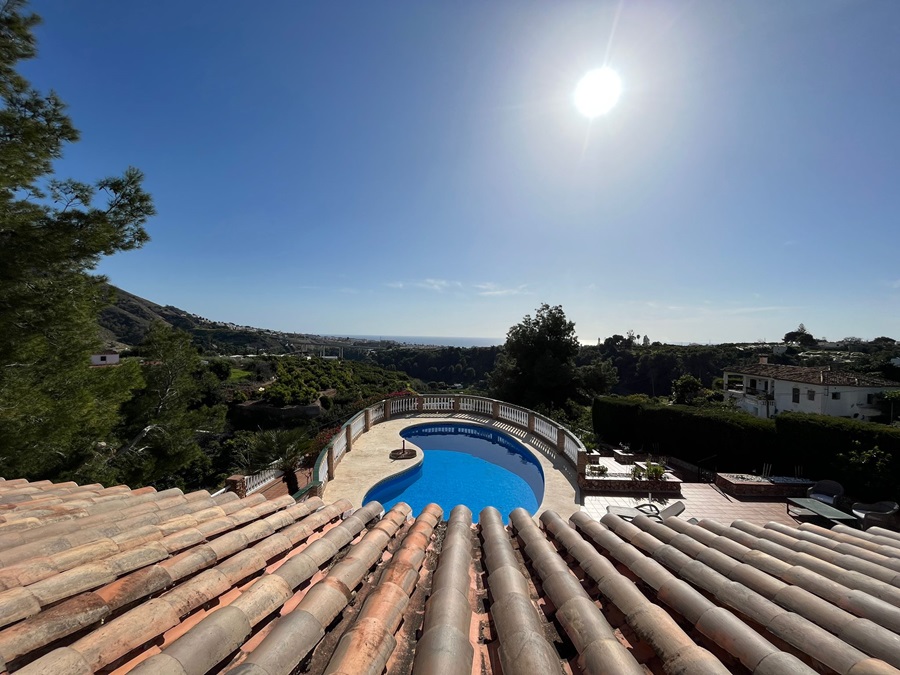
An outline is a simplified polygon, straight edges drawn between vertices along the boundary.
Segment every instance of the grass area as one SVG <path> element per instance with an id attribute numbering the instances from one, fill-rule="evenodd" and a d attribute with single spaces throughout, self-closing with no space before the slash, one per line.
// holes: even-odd
<path id="1" fill-rule="evenodd" d="M 228 382 L 239 382 L 248 379 L 252 377 L 252 373 L 250 371 L 244 370 L 237 368 L 232 368 L 231 372 L 228 379 Z"/>

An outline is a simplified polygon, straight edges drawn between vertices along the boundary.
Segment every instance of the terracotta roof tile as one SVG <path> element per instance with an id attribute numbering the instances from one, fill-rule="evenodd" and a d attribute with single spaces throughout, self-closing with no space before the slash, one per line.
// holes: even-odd
<path id="1" fill-rule="evenodd" d="M 810 367 L 769 364 L 753 364 L 731 368 L 726 368 L 724 372 L 746 375 L 810 384 L 823 384 L 833 386 L 862 387 L 900 387 L 900 383 L 878 377 L 852 371 L 840 370 L 831 370 L 830 366 L 816 367 Z"/>
<path id="2" fill-rule="evenodd" d="M 630 524 L 608 515 L 600 523 L 579 512 L 568 522 L 548 511 L 538 524 L 523 511 L 514 511 L 506 528 L 496 510 L 486 509 L 475 526 L 465 506 L 452 510 L 446 523 L 435 506 L 410 522 L 405 506 L 384 515 L 376 502 L 350 514 L 347 501 L 328 505 L 315 498 L 297 505 L 291 499 L 144 490 L 0 481 L 0 496 L 29 495 L 31 499 L 6 501 L 12 520 L 0 524 L 0 557 L 0 625 L 0 663 L 9 673 L 199 673 L 227 671 L 236 675 L 277 675 L 291 672 L 441 674 L 566 672 L 797 673 L 830 672 L 859 675 L 900 673 L 900 535 L 875 528 L 867 532 L 770 523 L 765 528 L 738 521 L 728 524 L 706 519 L 695 525 L 674 517 L 659 524 L 641 516 Z"/>

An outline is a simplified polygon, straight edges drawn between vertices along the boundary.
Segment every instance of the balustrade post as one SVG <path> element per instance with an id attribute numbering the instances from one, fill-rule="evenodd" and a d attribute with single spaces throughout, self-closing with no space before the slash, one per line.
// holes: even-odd
<path id="1" fill-rule="evenodd" d="M 454 396 L 453 399 L 453 411 L 458 413 L 461 409 L 461 397 L 459 396 Z"/>
<path id="2" fill-rule="evenodd" d="M 586 467 L 588 463 L 588 453 L 582 449 L 577 452 L 577 473 L 579 477 L 586 476 Z"/>
<path id="3" fill-rule="evenodd" d="M 387 422 L 390 418 L 391 406 L 391 400 L 390 399 L 383 401 L 383 420 Z"/>
<path id="4" fill-rule="evenodd" d="M 352 424 L 347 424 L 345 428 L 346 448 L 345 452 L 350 452 L 352 448 Z"/>
<path id="5" fill-rule="evenodd" d="M 333 443 L 328 446 L 327 463 L 327 476 L 329 481 L 334 479 L 335 464 L 334 457 L 334 449 Z"/>
<path id="6" fill-rule="evenodd" d="M 420 396 L 416 397 L 416 408 L 418 412 L 422 412 L 424 409 L 424 397 Z"/>
<path id="7" fill-rule="evenodd" d="M 492 401 L 492 417 L 494 420 L 498 420 L 500 416 L 500 405 L 499 401 Z"/>
<path id="8" fill-rule="evenodd" d="M 557 453 L 565 455 L 565 444 L 566 434 L 562 428 L 558 428 L 557 431 L 558 432 L 557 439 Z"/>
<path id="9" fill-rule="evenodd" d="M 371 425 L 371 408 L 366 408 L 364 412 L 364 432 L 369 432 Z"/>
<path id="10" fill-rule="evenodd" d="M 226 479 L 225 486 L 228 491 L 233 492 L 240 498 L 246 497 L 246 477 L 242 475 L 232 475 Z"/>
<path id="11" fill-rule="evenodd" d="M 534 434 L 535 428 L 535 415 L 532 411 L 528 411 L 528 431 Z"/>

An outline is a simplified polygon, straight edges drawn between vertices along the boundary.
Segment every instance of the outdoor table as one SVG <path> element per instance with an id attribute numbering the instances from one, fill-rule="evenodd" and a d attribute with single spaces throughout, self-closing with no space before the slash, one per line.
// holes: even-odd
<path id="1" fill-rule="evenodd" d="M 793 498 L 787 498 L 787 511 L 788 515 L 795 516 L 791 512 L 792 505 L 802 511 L 797 515 L 804 515 L 803 511 L 817 515 L 838 524 L 842 521 L 848 521 L 857 522 L 856 516 L 844 512 L 813 498 Z"/>

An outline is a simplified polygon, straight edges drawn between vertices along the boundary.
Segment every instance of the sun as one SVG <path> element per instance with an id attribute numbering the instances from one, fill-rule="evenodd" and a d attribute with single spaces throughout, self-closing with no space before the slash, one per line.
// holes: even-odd
<path id="1" fill-rule="evenodd" d="M 617 73 L 608 66 L 586 72 L 574 90 L 573 101 L 576 108 L 581 114 L 588 118 L 593 118 L 608 113 L 618 102 L 622 88 L 621 81 Z"/>

